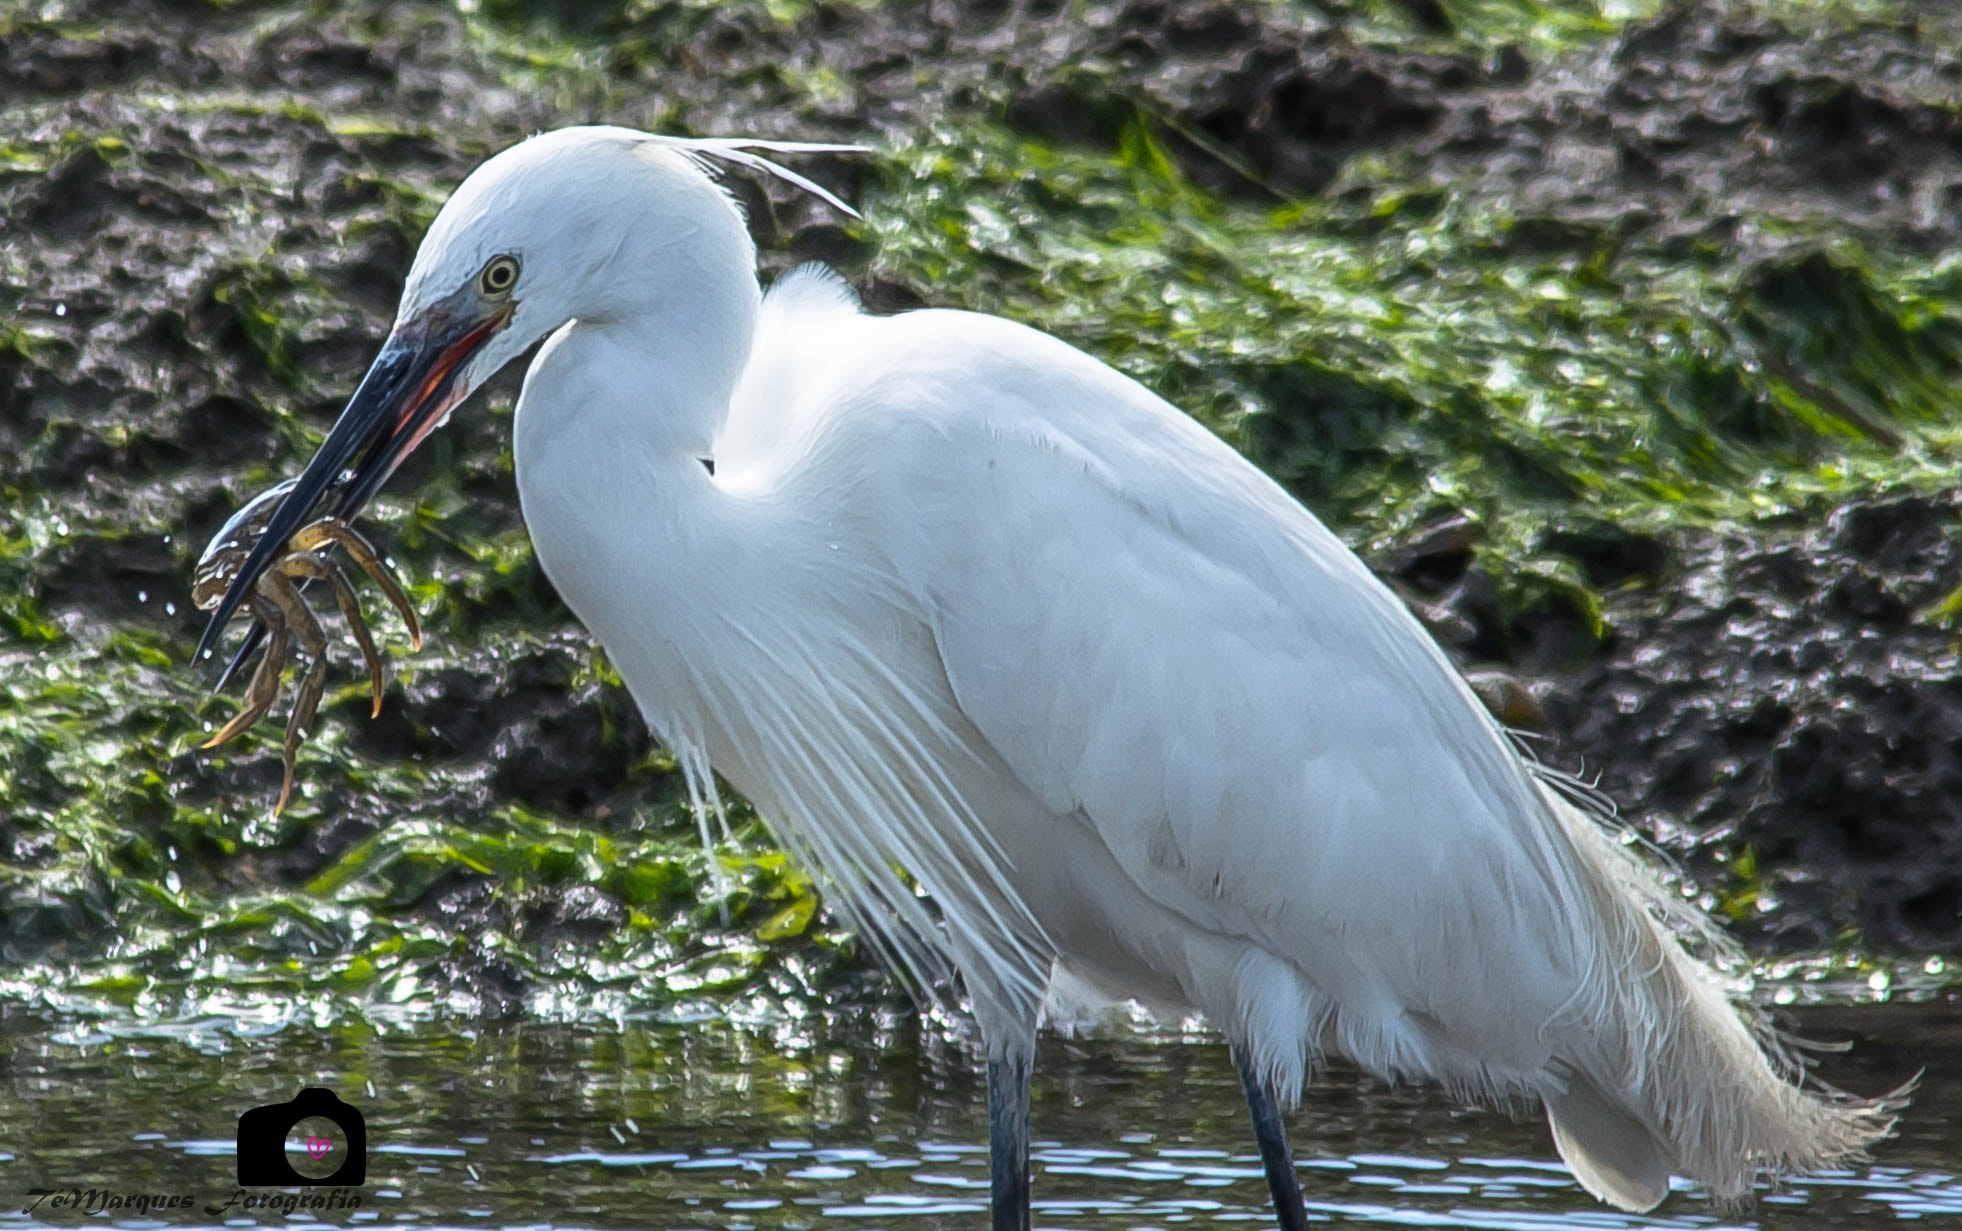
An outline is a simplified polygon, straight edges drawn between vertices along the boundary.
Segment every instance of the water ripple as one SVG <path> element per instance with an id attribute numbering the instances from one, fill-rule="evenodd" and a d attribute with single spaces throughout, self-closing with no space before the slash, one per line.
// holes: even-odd
<path id="1" fill-rule="evenodd" d="M 192 1226 L 279 1226 L 289 1231 L 372 1222 L 493 1231 L 761 1231 L 765 1228 L 943 1228 L 980 1226 L 989 1188 L 982 1093 L 973 1055 L 927 1032 L 842 1030 L 791 1041 L 697 1023 L 686 1028 L 525 1024 L 456 1034 L 437 1028 L 282 1033 L 210 1053 L 195 1034 L 134 1039 L 43 1030 L 0 1032 L 0 1188 L 18 1193 L 49 1184 L 198 1192 L 191 1217 L 98 1215 L 85 1221 L 139 1231 Z M 1922 1094 L 1875 1165 L 1790 1179 L 1735 1216 L 1683 1187 L 1652 1217 L 1620 1215 L 1591 1202 L 1552 1155 L 1543 1124 L 1466 1111 L 1441 1096 L 1335 1075 L 1318 1083 L 1293 1125 L 1310 1216 L 1335 1224 L 1510 1230 L 1723 1231 L 1727 1228 L 1872 1228 L 1962 1217 L 1962 1147 L 1948 1127 L 1960 1121 L 1962 1009 L 1861 1009 L 1874 1072 L 1840 1077 L 1855 1088 L 1883 1088 L 1906 1057 L 1931 1066 Z M 1217 1045 L 1117 1039 L 1042 1048 L 1034 1109 L 1035 1215 L 1040 1227 L 1091 1230 L 1273 1224 L 1232 1068 Z M 205 1210 L 233 1194 L 235 1115 L 248 1106 L 287 1098 L 301 1084 L 331 1086 L 365 1111 L 372 1149 L 359 1211 Z M 0 1231 L 74 1226 L 86 1218 L 3 1202 Z"/>

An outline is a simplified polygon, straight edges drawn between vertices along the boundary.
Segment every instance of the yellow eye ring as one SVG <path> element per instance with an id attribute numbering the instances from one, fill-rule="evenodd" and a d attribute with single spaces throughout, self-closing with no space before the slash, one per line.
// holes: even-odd
<path id="1" fill-rule="evenodd" d="M 494 256 L 483 268 L 478 279 L 479 288 L 485 296 L 502 296 L 512 289 L 519 277 L 520 265 L 516 257 L 508 255 Z"/>

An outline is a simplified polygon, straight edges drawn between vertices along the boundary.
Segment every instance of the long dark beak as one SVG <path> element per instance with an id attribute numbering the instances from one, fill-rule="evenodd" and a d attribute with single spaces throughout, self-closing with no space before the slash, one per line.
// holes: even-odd
<path id="1" fill-rule="evenodd" d="M 206 663 L 219 642 L 223 629 L 293 534 L 312 520 L 317 507 L 325 504 L 330 515 L 352 522 L 396 468 L 468 392 L 457 379 L 467 360 L 511 319 L 512 302 L 486 315 L 465 291 L 401 325 L 389 337 L 331 431 L 273 517 L 215 610 L 197 648 L 194 662 Z M 214 687 L 221 689 L 265 634 L 256 624 Z"/>

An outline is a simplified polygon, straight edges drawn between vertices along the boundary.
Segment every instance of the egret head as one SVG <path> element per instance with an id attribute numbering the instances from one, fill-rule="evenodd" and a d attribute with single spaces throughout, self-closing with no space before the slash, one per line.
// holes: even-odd
<path id="1" fill-rule="evenodd" d="M 413 353 L 451 381 L 448 388 L 420 409 L 435 423 L 474 388 L 556 329 L 574 320 L 595 324 L 674 313 L 727 312 L 721 301 L 732 297 L 744 305 L 754 298 L 754 249 L 738 208 L 698 162 L 675 140 L 612 127 L 579 127 L 552 131 L 505 150 L 474 171 L 448 200 L 424 238 L 405 284 L 393 333 L 376 368 L 397 348 Z"/>
<path id="2" fill-rule="evenodd" d="M 849 147 L 666 138 L 614 127 L 577 127 L 548 132 L 503 151 L 475 170 L 447 201 L 418 249 L 390 335 L 331 432 L 273 518 L 209 623 L 197 655 L 203 661 L 226 623 L 284 543 L 326 501 L 331 514 L 352 521 L 410 452 L 483 382 L 543 338 L 574 321 L 599 325 L 621 321 L 734 340 L 744 349 L 757 296 L 753 247 L 739 209 L 710 176 L 710 159 L 761 167 L 845 207 L 817 186 L 752 153 L 752 149 L 838 151 Z"/>

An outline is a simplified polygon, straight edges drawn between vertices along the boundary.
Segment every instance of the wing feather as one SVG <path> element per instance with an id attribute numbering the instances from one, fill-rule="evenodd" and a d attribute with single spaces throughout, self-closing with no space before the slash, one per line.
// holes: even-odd
<path id="1" fill-rule="evenodd" d="M 887 528 L 894 560 L 926 610 L 958 705 L 1025 786 L 1057 815 L 1082 817 L 1141 888 L 1197 926 L 1241 936 L 1294 964 L 1337 1007 L 1337 1022 L 1383 1071 L 1438 1076 L 1440 1043 L 1421 1023 L 1446 1022 L 1481 1072 L 1538 1071 L 1546 1043 L 1516 1029 L 1521 1000 L 1557 1014 L 1592 955 L 1568 921 L 1580 917 L 1564 839 L 1550 822 L 1531 773 L 1420 625 L 1333 534 L 1237 454 L 1151 393 L 1057 341 L 992 318 L 925 312 L 909 328 L 961 333 L 960 341 L 892 338 L 895 353 L 960 353 L 963 370 L 935 388 L 931 371 L 900 380 L 913 404 L 939 407 L 928 421 L 889 432 L 883 443 L 908 486 L 881 501 L 907 515 Z M 906 458 L 934 459 L 930 484 Z"/>

